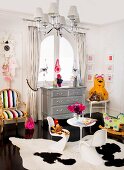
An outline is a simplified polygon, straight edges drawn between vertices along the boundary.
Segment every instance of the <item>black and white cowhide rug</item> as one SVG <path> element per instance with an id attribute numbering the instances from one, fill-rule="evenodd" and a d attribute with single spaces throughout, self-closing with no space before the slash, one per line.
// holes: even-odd
<path id="1" fill-rule="evenodd" d="M 104 160 L 104 164 L 97 166 L 92 165 L 89 163 L 82 160 L 81 157 L 79 149 L 79 141 L 75 142 L 68 142 L 64 151 L 60 152 L 51 150 L 51 145 L 56 145 L 56 142 L 54 141 L 49 140 L 45 139 L 22 139 L 11 137 L 10 140 L 11 141 L 13 145 L 15 145 L 20 148 L 20 155 L 22 158 L 23 163 L 23 167 L 30 170 L 64 170 L 100 170 L 124 170 L 124 145 L 116 141 L 109 139 L 108 138 L 107 144 L 97 148 L 96 147 L 97 151 L 103 159 Z"/>

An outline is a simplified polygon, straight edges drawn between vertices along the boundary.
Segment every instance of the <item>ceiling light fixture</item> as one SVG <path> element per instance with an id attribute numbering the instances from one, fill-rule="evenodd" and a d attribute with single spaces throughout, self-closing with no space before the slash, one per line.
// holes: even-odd
<path id="1" fill-rule="evenodd" d="M 49 33 L 53 30 L 56 30 L 58 35 L 62 36 L 63 30 L 67 31 L 69 33 L 74 34 L 78 33 L 82 33 L 81 29 L 86 30 L 88 30 L 88 28 L 83 28 L 80 24 L 79 13 L 78 15 L 77 7 L 75 6 L 71 6 L 68 13 L 67 19 L 65 19 L 65 17 L 60 15 L 59 12 L 58 8 L 59 6 L 59 0 L 57 0 L 57 3 L 51 3 L 50 6 L 48 14 L 44 14 L 42 8 L 36 8 L 33 20 L 27 19 L 25 19 L 23 20 L 36 22 L 36 25 L 40 31 L 44 33 L 45 35 Z"/>
<path id="2" fill-rule="evenodd" d="M 56 2 L 58 3 L 51 3 L 50 6 L 48 14 L 44 14 L 41 8 L 37 7 L 35 12 L 33 21 L 36 22 L 36 25 L 40 31 L 42 31 L 45 35 L 49 33 L 53 30 L 56 30 L 58 35 L 62 36 L 62 31 L 64 30 L 68 32 L 73 34 L 81 32 L 80 30 L 83 29 L 87 30 L 88 29 L 79 26 L 80 22 L 78 11 L 76 6 L 71 6 L 68 13 L 67 19 L 66 21 L 65 17 L 60 15 L 59 12 L 58 8 L 59 6 L 59 1 Z"/>

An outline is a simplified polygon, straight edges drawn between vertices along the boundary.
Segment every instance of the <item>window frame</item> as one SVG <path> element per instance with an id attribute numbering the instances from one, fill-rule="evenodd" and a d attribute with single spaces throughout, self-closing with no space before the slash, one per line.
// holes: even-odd
<path id="1" fill-rule="evenodd" d="M 43 37 L 42 38 L 41 44 L 43 40 L 48 37 L 53 35 L 54 37 L 54 64 L 56 61 L 57 57 L 59 57 L 59 49 L 60 51 L 59 47 L 60 49 L 59 43 L 59 41 L 60 43 L 59 38 L 62 38 L 58 36 L 56 31 L 52 30 L 54 31 L 52 31 L 48 34 Z M 72 35 L 63 30 L 63 32 L 62 37 L 66 39 L 70 44 L 72 48 L 74 56 L 74 62 L 78 63 L 77 62 L 77 56 L 76 47 L 76 43 L 74 35 Z M 45 81 L 47 82 L 42 81 L 38 81 L 38 87 L 49 86 L 53 86 L 53 81 Z M 70 81 L 63 81 L 63 86 L 70 86 L 72 83 L 71 79 Z M 56 77 L 56 73 L 54 73 L 54 81 Z"/>

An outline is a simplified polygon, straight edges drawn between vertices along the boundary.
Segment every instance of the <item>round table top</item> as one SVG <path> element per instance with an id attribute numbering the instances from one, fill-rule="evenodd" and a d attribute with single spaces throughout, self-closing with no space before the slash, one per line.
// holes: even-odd
<path id="1" fill-rule="evenodd" d="M 91 123 L 87 124 L 83 123 L 85 122 L 89 119 L 90 121 L 90 118 L 81 117 L 78 119 L 75 117 L 68 119 L 67 122 L 69 125 L 77 127 L 88 127 L 93 126 L 96 122 L 98 120 L 92 119 L 91 118 Z M 93 120 L 93 121 L 92 122 L 92 120 Z"/>

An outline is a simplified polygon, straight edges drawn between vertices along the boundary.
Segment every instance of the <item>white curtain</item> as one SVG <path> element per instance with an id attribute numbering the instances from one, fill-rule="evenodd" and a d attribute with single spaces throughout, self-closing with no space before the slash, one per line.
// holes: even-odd
<path id="1" fill-rule="evenodd" d="M 27 109 L 29 114 L 33 117 L 34 121 L 36 121 L 38 116 L 37 103 L 37 87 L 38 77 L 39 67 L 40 51 L 40 46 L 41 38 L 40 33 L 37 28 L 37 27 L 32 26 L 28 26 L 28 53 L 27 70 L 27 78 L 29 86 L 28 87 L 28 96 Z"/>
<path id="2" fill-rule="evenodd" d="M 78 77 L 79 85 L 85 85 L 86 77 L 86 34 L 84 33 L 80 33 L 76 35 L 77 50 L 78 62 L 79 75 Z"/>

